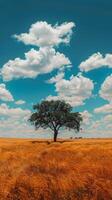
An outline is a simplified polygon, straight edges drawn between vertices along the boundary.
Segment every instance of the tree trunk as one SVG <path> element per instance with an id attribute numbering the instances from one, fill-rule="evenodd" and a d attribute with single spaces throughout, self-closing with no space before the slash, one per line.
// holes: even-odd
<path id="1" fill-rule="evenodd" d="M 57 140 L 58 131 L 56 129 L 54 132 L 54 142 L 58 141 Z"/>

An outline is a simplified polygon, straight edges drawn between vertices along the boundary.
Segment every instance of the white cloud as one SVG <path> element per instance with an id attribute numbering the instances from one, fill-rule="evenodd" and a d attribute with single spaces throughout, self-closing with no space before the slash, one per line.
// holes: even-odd
<path id="1" fill-rule="evenodd" d="M 58 81 L 57 80 L 55 84 L 57 95 L 58 96 L 51 96 L 51 95 L 46 98 L 49 100 L 53 99 L 55 100 L 57 99 L 64 100 L 69 103 L 73 106 L 76 106 L 83 105 L 85 100 L 91 97 L 92 93 L 93 88 L 94 90 L 94 85 L 92 80 L 81 75 L 76 75 L 78 76 L 71 76 L 70 80 L 67 80 L 63 78 Z"/>
<path id="2" fill-rule="evenodd" d="M 101 88 L 99 92 L 100 96 L 104 99 L 109 101 L 110 103 L 112 100 L 112 75 L 111 75 L 107 77 L 101 86 Z"/>
<path id="3" fill-rule="evenodd" d="M 0 117 L 10 117 L 16 119 L 20 119 L 18 118 L 23 119 L 25 116 L 25 118 L 30 115 L 31 111 L 27 109 L 23 109 L 18 107 L 19 108 L 10 108 L 7 104 L 3 103 L 0 105 Z"/>
<path id="4" fill-rule="evenodd" d="M 104 105 L 100 107 L 94 109 L 95 114 L 96 113 L 100 113 L 104 114 L 108 113 L 112 113 L 112 104 L 107 104 L 105 105 Z"/>
<path id="5" fill-rule="evenodd" d="M 23 109 L 19 107 L 15 108 L 11 108 L 6 104 L 4 103 L 0 105 L 0 135 L 9 137 L 15 137 L 20 135 L 21 137 L 25 137 L 24 133 L 25 135 L 25 132 L 27 136 L 27 132 L 29 132 L 33 134 L 34 130 L 34 128 L 30 126 L 30 123 L 28 123 L 28 120 L 30 116 L 31 112 L 31 111 L 27 109 Z"/>
<path id="6" fill-rule="evenodd" d="M 105 65 L 106 65 L 111 68 L 112 68 L 112 54 L 106 54 L 105 57 Z"/>
<path id="7" fill-rule="evenodd" d="M 64 43 L 68 44 L 70 41 L 71 36 L 72 32 L 72 28 L 76 26 L 75 25 L 73 22 L 66 23 L 68 22 L 66 22 L 60 25 L 56 24 L 57 25 L 53 26 L 44 21 L 39 21 L 41 22 L 37 22 L 34 24 L 32 24 L 30 28 L 28 33 L 23 33 L 19 35 L 14 35 L 15 38 L 19 41 L 21 41 L 27 45 L 32 45 L 41 47 L 52 46 L 56 46 L 60 44 L 60 43 Z"/>
<path id="8" fill-rule="evenodd" d="M 60 81 L 60 79 L 61 81 L 63 77 L 64 79 L 64 72 L 59 72 L 56 76 L 51 78 L 51 79 L 46 82 L 49 83 L 55 83 Z"/>
<path id="9" fill-rule="evenodd" d="M 82 62 L 81 63 L 79 66 L 80 70 L 83 71 L 87 72 L 94 69 L 101 68 L 103 66 L 109 66 L 107 67 L 112 68 L 112 54 L 106 54 L 104 57 L 101 53 L 97 52 L 99 53 L 95 53 L 92 55 L 86 60 Z"/>
<path id="10" fill-rule="evenodd" d="M 108 114 L 110 115 L 106 115 L 103 119 L 103 122 L 107 123 L 111 123 L 112 125 L 112 114 Z"/>
<path id="11" fill-rule="evenodd" d="M 0 100 L 5 101 L 13 101 L 14 100 L 12 94 L 6 89 L 6 85 L 2 83 L 1 85 L 0 83 Z"/>
<path id="12" fill-rule="evenodd" d="M 23 100 L 19 100 L 15 102 L 15 104 L 20 105 L 25 104 L 25 101 Z"/>
<path id="13" fill-rule="evenodd" d="M 92 117 L 92 114 L 90 113 L 86 110 L 82 112 L 80 112 L 82 116 L 83 120 L 83 125 L 90 125 L 90 121 Z"/>
<path id="14" fill-rule="evenodd" d="M 112 126 L 112 114 L 108 114 L 104 116 L 101 115 L 100 119 L 98 120 L 94 120 L 91 127 L 92 128 L 95 130 L 95 129 L 98 130 L 102 130 L 102 132 L 103 132 L 107 133 L 106 132 L 110 126 L 110 128 L 112 128 L 111 124 Z"/>
<path id="15" fill-rule="evenodd" d="M 108 130 L 110 130 L 112 134 L 112 123 L 111 123 L 107 125 Z"/>
<path id="16" fill-rule="evenodd" d="M 34 78 L 40 74 L 48 73 L 54 70 L 55 69 L 59 69 L 71 64 L 69 59 L 63 54 L 55 51 L 55 49 L 46 47 L 47 48 L 40 48 L 39 51 L 32 49 L 29 52 L 25 53 L 25 59 L 23 59 L 17 58 L 13 60 L 9 60 L 5 65 L 4 63 L 2 70 L 1 68 L 1 73 L 4 81 L 9 81 L 13 79 L 24 78 Z"/>
<path id="17" fill-rule="evenodd" d="M 92 131 L 96 131 L 101 128 L 101 120 L 93 120 L 93 121 L 90 127 L 89 128 L 94 130 Z"/>
<path id="18" fill-rule="evenodd" d="M 112 114 L 104 115 L 91 115 L 91 112 L 90 114 L 91 116 L 89 117 L 89 121 L 87 125 L 88 126 L 82 126 L 85 128 L 81 131 L 84 133 L 84 136 L 88 135 L 86 136 L 91 137 L 108 137 L 112 136 Z"/>

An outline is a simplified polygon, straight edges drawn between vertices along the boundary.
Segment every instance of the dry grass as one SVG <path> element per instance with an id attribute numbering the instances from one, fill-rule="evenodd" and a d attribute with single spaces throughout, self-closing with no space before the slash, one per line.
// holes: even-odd
<path id="1" fill-rule="evenodd" d="M 112 139 L 85 139 L 73 141 L 52 143 L 53 142 L 31 140 L 9 139 L 0 139 L 0 200 L 112 200 Z"/>

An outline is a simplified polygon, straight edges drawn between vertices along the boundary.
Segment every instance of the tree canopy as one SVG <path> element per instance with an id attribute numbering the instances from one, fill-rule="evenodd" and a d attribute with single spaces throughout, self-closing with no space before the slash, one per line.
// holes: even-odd
<path id="1" fill-rule="evenodd" d="M 75 129 L 73 130 L 78 131 L 80 130 L 80 126 L 82 121 L 82 117 L 80 113 L 78 112 L 72 112 L 72 108 L 70 104 L 69 104 L 64 101 L 56 100 L 57 101 L 52 100 L 50 101 L 43 101 L 39 104 L 34 105 L 33 108 L 35 111 L 30 117 L 29 121 L 34 125 L 36 129 L 41 128 L 39 127 L 45 128 L 43 129 L 49 128 L 53 131 L 54 135 L 54 142 L 56 142 L 58 133 L 59 133 L 59 129 L 63 127 L 66 129 Z"/>

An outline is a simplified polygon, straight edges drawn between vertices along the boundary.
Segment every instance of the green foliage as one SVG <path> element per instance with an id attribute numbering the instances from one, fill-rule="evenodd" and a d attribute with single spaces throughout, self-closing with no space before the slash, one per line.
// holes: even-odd
<path id="1" fill-rule="evenodd" d="M 52 101 L 43 101 L 39 104 L 33 106 L 34 110 L 37 110 L 31 116 L 29 120 L 35 127 L 37 129 L 41 127 L 45 129 L 48 128 L 50 128 L 54 133 L 54 140 L 55 142 L 60 128 L 63 127 L 70 130 L 71 129 L 75 129 L 73 130 L 78 131 L 80 130 L 80 126 L 82 119 L 82 118 L 81 114 L 77 112 L 75 113 L 72 112 L 72 108 L 69 104 L 59 100 L 55 101 L 51 100 Z"/>

